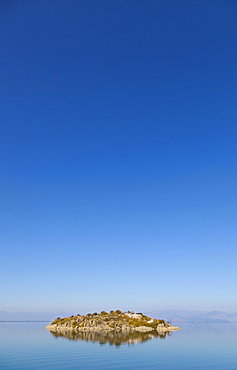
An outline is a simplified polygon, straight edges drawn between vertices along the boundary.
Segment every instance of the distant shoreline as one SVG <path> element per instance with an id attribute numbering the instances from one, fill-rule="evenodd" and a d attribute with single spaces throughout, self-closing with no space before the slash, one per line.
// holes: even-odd
<path id="1" fill-rule="evenodd" d="M 50 320 L 0 320 L 0 323 L 5 322 L 47 322 Z"/>

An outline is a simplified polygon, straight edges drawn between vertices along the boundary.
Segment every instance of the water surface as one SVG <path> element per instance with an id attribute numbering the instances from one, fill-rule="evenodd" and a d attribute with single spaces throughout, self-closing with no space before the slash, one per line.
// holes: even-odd
<path id="1" fill-rule="evenodd" d="M 95 369 L 100 370 L 113 369 L 126 370 L 135 369 L 190 370 L 205 369 L 212 370 L 237 370 L 237 324 L 220 324 L 182 325 L 182 330 L 178 331 L 166 336 L 152 335 L 148 333 L 139 333 L 130 337 L 121 335 L 117 336 L 86 333 L 82 335 L 69 335 L 69 338 L 64 335 L 54 335 L 44 328 L 49 323 L 29 323 L 18 322 L 6 323 L 1 322 L 0 327 L 0 369 L 8 370 L 21 369 L 86 369 L 90 370 Z"/>

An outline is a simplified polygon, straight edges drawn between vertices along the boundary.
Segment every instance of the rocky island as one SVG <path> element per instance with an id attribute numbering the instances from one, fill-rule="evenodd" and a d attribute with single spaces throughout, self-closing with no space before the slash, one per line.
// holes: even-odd
<path id="1" fill-rule="evenodd" d="M 59 317 L 48 326 L 45 328 L 55 333 L 60 332 L 71 332 L 75 333 L 88 331 L 87 332 L 93 331 L 96 332 L 134 332 L 149 332 L 156 331 L 159 333 L 168 333 L 180 329 L 179 327 L 173 326 L 162 319 L 153 319 L 141 313 L 135 313 L 130 311 L 124 312 L 117 310 L 109 313 L 102 311 L 99 313 L 88 314 L 83 316 L 79 315 L 62 318 Z"/>

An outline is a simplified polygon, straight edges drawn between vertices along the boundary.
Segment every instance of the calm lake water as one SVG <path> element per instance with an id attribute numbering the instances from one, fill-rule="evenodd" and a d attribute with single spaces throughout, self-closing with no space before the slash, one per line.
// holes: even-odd
<path id="1" fill-rule="evenodd" d="M 237 370 L 237 324 L 202 324 L 193 326 L 186 324 L 182 325 L 182 330 L 173 333 L 164 337 L 152 336 L 148 334 L 135 336 L 106 336 L 88 333 L 83 336 L 73 336 L 69 338 L 54 335 L 44 328 L 49 323 L 35 322 L 4 322 L 0 322 L 0 369 L 8 370 L 21 369 L 83 369 L 90 370 L 95 369 L 100 370 L 113 369 L 117 370 L 144 369 L 161 369 L 167 370 L 180 369 Z"/>

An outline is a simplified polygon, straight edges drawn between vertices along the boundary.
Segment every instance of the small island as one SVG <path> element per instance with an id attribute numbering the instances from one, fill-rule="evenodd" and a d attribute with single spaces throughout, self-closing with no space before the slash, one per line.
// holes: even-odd
<path id="1" fill-rule="evenodd" d="M 103 331 L 110 332 L 108 331 L 121 332 L 147 332 L 156 331 L 159 333 L 165 333 L 175 331 L 181 328 L 174 326 L 162 319 L 153 319 L 141 313 L 135 313 L 130 311 L 124 312 L 117 310 L 108 312 L 102 311 L 99 313 L 89 313 L 83 316 L 79 314 L 75 316 L 71 316 L 66 318 L 61 318 L 59 317 L 48 326 L 46 328 L 53 332 L 71 331 L 75 332 L 94 331 Z"/>

